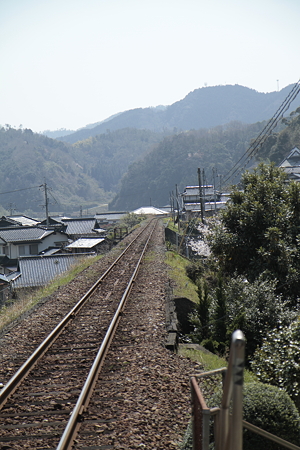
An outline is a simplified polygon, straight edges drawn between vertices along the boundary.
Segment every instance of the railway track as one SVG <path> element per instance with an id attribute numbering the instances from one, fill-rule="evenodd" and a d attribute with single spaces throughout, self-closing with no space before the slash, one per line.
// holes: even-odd
<path id="1" fill-rule="evenodd" d="M 86 419 L 85 414 L 94 389 L 102 389 L 97 384 L 98 377 L 119 322 L 124 312 L 124 306 L 133 286 L 141 263 L 156 226 L 156 221 L 152 221 L 144 228 L 85 294 L 79 300 L 10 379 L 0 392 L 0 449 L 69 449 L 77 445 L 76 437 L 81 425 Z M 82 444 L 80 448 L 114 448 L 98 445 Z M 101 418 L 104 424 L 110 418 Z M 114 360 L 112 364 L 118 364 L 118 360 Z"/>

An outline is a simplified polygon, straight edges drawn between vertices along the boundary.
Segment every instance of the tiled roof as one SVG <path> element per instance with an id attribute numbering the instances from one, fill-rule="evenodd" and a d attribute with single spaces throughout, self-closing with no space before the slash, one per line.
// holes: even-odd
<path id="1" fill-rule="evenodd" d="M 100 243 L 106 239 L 102 238 L 80 238 L 75 241 L 67 246 L 66 247 L 67 249 L 76 248 L 92 248 Z"/>
<path id="2" fill-rule="evenodd" d="M 39 241 L 43 239 L 47 236 L 53 233 L 53 230 L 46 230 L 42 228 L 36 227 L 13 227 L 15 228 L 4 229 L 0 229 L 0 237 L 7 242 L 26 242 Z"/>
<path id="3" fill-rule="evenodd" d="M 86 257 L 88 254 L 70 254 L 66 255 L 39 256 L 33 257 L 19 257 L 19 270 L 22 275 L 13 282 L 13 288 L 23 288 L 28 287 L 43 286 L 69 269 L 74 263 L 78 262 L 79 258 Z"/>
<path id="4" fill-rule="evenodd" d="M 0 219 L 0 227 L 3 228 L 15 226 L 20 226 L 22 225 L 21 222 L 19 222 L 17 221 L 4 216 L 3 215 Z"/>
<path id="5" fill-rule="evenodd" d="M 38 220 L 33 219 L 26 216 L 20 215 L 22 216 L 9 216 L 9 218 L 16 221 L 20 223 L 24 226 L 34 226 L 40 223 Z"/>
<path id="6" fill-rule="evenodd" d="M 84 235 L 94 233 L 94 229 L 98 226 L 96 219 L 72 219 L 70 220 L 64 220 L 63 223 L 68 226 L 67 227 L 66 232 L 68 235 Z"/>
<path id="7" fill-rule="evenodd" d="M 108 222 L 113 221 L 117 221 L 128 214 L 128 212 L 107 212 L 105 213 L 100 213 L 95 215 L 95 218 L 100 222 L 106 221 Z"/>

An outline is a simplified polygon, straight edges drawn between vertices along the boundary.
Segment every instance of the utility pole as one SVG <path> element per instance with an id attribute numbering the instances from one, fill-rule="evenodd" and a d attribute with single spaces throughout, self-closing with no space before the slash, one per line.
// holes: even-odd
<path id="1" fill-rule="evenodd" d="M 214 203 L 215 215 L 216 213 L 216 170 L 214 166 L 213 168 L 213 179 L 214 195 Z"/>
<path id="2" fill-rule="evenodd" d="M 13 211 L 15 211 L 15 205 L 13 203 L 9 203 L 8 207 L 10 214 L 11 217 L 13 215 Z"/>
<path id="3" fill-rule="evenodd" d="M 47 184 L 46 181 L 43 185 L 45 197 L 45 203 L 46 219 L 46 223 L 48 227 L 49 225 L 49 210 L 48 212 L 49 199 L 47 193 Z"/>
<path id="4" fill-rule="evenodd" d="M 200 202 L 201 220 L 203 224 L 204 222 L 204 211 L 203 198 L 203 194 L 201 178 L 201 170 L 202 169 L 198 168 L 198 176 L 199 192 Z"/>
<path id="5" fill-rule="evenodd" d="M 180 223 L 179 208 L 178 196 L 178 192 L 177 183 L 176 185 L 176 194 L 177 210 L 177 217 L 178 227 L 178 231 L 180 231 Z"/>

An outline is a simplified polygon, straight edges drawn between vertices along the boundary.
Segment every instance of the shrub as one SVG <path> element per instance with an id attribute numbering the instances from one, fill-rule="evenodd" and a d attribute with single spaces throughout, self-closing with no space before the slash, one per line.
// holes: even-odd
<path id="1" fill-rule="evenodd" d="M 246 350 L 246 363 L 252 357 L 257 347 L 261 345 L 264 337 L 269 331 L 282 325 L 287 326 L 295 317 L 296 313 L 287 307 L 287 303 L 275 292 L 276 288 L 276 281 L 265 280 L 263 275 L 251 283 L 241 276 L 236 276 L 229 279 L 219 280 L 219 286 L 214 290 L 210 290 L 210 304 L 209 315 L 212 319 L 210 327 L 210 333 L 215 341 L 216 339 L 221 345 L 229 347 L 232 333 L 236 329 L 241 329 L 247 339 Z M 211 336 L 204 336 L 203 339 L 209 338 Z"/>
<path id="2" fill-rule="evenodd" d="M 243 407 L 244 415 L 244 420 L 298 446 L 300 437 L 300 419 L 299 414 L 295 405 L 287 393 L 277 387 L 256 382 L 245 385 L 244 394 L 244 403 Z M 254 448 L 257 450 L 282 450 L 281 446 L 245 429 L 244 434 L 244 441 L 243 450 L 251 450 Z"/>
<path id="3" fill-rule="evenodd" d="M 199 263 L 191 263 L 186 266 L 186 274 L 189 279 L 195 283 L 196 283 L 198 278 L 202 275 L 203 271 L 203 266 Z"/>
<path id="4" fill-rule="evenodd" d="M 261 347 L 255 351 L 251 367 L 256 374 L 260 381 L 274 385 L 286 390 L 298 407 L 300 409 L 300 394 L 299 396 L 300 383 L 300 319 L 297 319 L 288 326 L 281 326 L 277 329 L 272 330 L 265 336 Z"/>
<path id="5" fill-rule="evenodd" d="M 291 443 L 298 445 L 300 436 L 300 417 L 296 406 L 286 392 L 276 387 L 258 382 L 255 382 L 244 385 L 243 415 L 243 419 L 248 422 Z M 272 441 L 254 433 L 244 428 L 243 437 L 243 450 L 251 450 L 255 447 L 255 450 L 280 450 L 283 448 Z M 207 403 L 212 407 L 221 406 L 222 391 L 218 391 Z"/>

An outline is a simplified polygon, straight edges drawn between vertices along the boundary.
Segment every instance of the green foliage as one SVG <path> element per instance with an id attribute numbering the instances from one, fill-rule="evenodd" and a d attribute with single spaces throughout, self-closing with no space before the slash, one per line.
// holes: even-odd
<path id="1" fill-rule="evenodd" d="M 193 325 L 195 330 L 191 338 L 196 342 L 202 342 L 203 339 L 209 337 L 210 333 L 209 332 L 209 311 L 210 301 L 208 293 L 208 287 L 206 283 L 199 279 L 197 283 L 197 292 L 199 300 L 195 307 L 195 310 L 193 314 L 191 314 L 190 320 Z"/>
<path id="2" fill-rule="evenodd" d="M 177 184 L 179 190 L 183 190 L 186 185 L 198 184 L 196 167 L 205 167 L 207 173 L 211 173 L 212 166 L 217 168 L 219 173 L 226 173 L 246 150 L 249 140 L 255 137 L 261 128 L 263 124 L 245 125 L 235 122 L 225 127 L 218 126 L 212 129 L 193 130 L 176 134 L 165 138 L 149 153 L 145 154 L 143 158 L 131 165 L 121 181 L 121 190 L 110 204 L 110 209 L 133 209 L 143 204 L 148 204 L 150 196 L 154 205 L 160 206 L 169 202 L 169 194 Z"/>
<path id="3" fill-rule="evenodd" d="M 253 370 L 261 381 L 277 386 L 285 390 L 297 404 L 298 408 L 300 408 L 300 320 L 299 318 L 286 327 L 282 325 L 277 329 L 275 329 L 264 335 L 264 338 L 261 347 L 256 350 L 251 366 Z"/>
<path id="4" fill-rule="evenodd" d="M 244 420 L 298 446 L 300 437 L 300 420 L 299 413 L 295 405 L 287 394 L 282 390 L 276 387 L 257 382 L 244 385 L 244 402 L 243 406 Z M 253 450 L 254 447 L 257 450 L 281 450 L 283 447 L 248 430 L 244 430 L 243 445 L 243 450 Z"/>
<path id="5" fill-rule="evenodd" d="M 286 392 L 276 387 L 257 382 L 245 384 L 243 391 L 243 419 L 248 422 L 266 431 L 292 443 L 298 445 L 300 436 L 300 416 L 295 405 Z M 243 450 L 277 450 L 281 450 L 281 446 L 263 437 L 244 429 L 243 442 Z M 220 406 L 222 397 L 222 391 L 218 391 L 208 402 L 210 407 Z"/>
<path id="6" fill-rule="evenodd" d="M 123 225 L 129 227 L 127 228 L 132 228 L 140 223 L 147 218 L 143 215 L 138 215 L 133 213 L 129 213 L 122 217 L 120 224 L 121 227 Z"/>
<path id="7" fill-rule="evenodd" d="M 252 283 L 247 282 L 242 276 L 233 277 L 228 281 L 224 287 L 224 294 L 226 299 L 227 311 L 226 323 L 227 325 L 227 341 L 229 344 L 229 339 L 232 333 L 235 329 L 242 329 L 247 341 L 246 348 L 246 359 L 248 359 L 262 343 L 263 337 L 271 330 L 282 325 L 288 325 L 295 317 L 295 313 L 288 308 L 286 302 L 282 300 L 282 297 L 276 294 L 276 282 L 273 280 L 265 280 L 261 276 Z"/>
<path id="8" fill-rule="evenodd" d="M 111 193 L 105 193 L 99 186 L 98 182 L 89 176 L 84 169 L 76 160 L 72 154 L 71 147 L 58 141 L 34 133 L 30 130 L 21 130 L 0 128 L 0 149 L 2 176 L 0 180 L 0 192 L 10 192 L 1 198 L 5 206 L 12 203 L 19 212 L 30 209 L 34 211 L 41 211 L 44 202 L 43 192 L 37 188 L 46 181 L 52 194 L 49 206 L 50 211 L 69 211 L 73 209 L 79 210 L 79 206 L 91 207 L 102 202 L 107 202 L 111 197 Z M 28 190 L 31 186 L 36 188 Z"/>
<path id="9" fill-rule="evenodd" d="M 263 273 L 268 279 L 277 279 L 277 292 L 281 293 L 295 303 L 300 287 L 300 277 L 298 276 L 300 268 L 299 249 L 300 223 L 299 219 L 300 199 L 300 187 L 294 183 L 286 184 L 284 172 L 273 165 L 260 164 L 253 172 L 246 172 L 242 178 L 243 191 L 234 188 L 231 194 L 231 201 L 221 215 L 221 226 L 217 226 L 211 238 L 211 249 L 214 256 L 218 258 L 220 266 L 225 273 L 231 275 L 236 272 L 246 277 L 248 281 L 254 281 Z"/>
<path id="10" fill-rule="evenodd" d="M 203 266 L 201 262 L 192 262 L 186 266 L 186 274 L 190 279 L 192 281 L 195 283 L 196 283 L 198 278 L 200 278 L 200 277 L 203 272 Z"/>
<path id="11" fill-rule="evenodd" d="M 156 144 L 163 139 L 163 133 L 156 133 L 149 130 L 140 130 L 128 128 L 124 128 L 116 131 L 98 135 L 82 141 L 76 142 L 72 147 L 72 152 L 75 157 L 77 162 L 83 167 L 92 178 L 98 181 L 100 187 L 108 191 L 116 192 L 119 188 L 119 184 L 122 177 L 127 171 L 129 165 L 138 160 Z M 120 205 L 120 210 L 127 210 L 126 205 Z"/>
<path id="12" fill-rule="evenodd" d="M 207 287 L 203 290 L 202 283 L 199 291 L 199 303 L 195 312 L 191 319 L 195 329 L 192 338 L 211 351 L 222 353 L 230 346 L 231 336 L 234 330 L 241 329 L 246 337 L 246 361 L 250 360 L 258 346 L 261 346 L 264 336 L 272 330 L 281 326 L 288 326 L 295 318 L 296 312 L 287 307 L 287 303 L 283 301 L 281 296 L 276 294 L 276 281 L 265 279 L 261 276 L 251 284 L 241 276 L 234 276 L 225 280 L 219 277 L 217 288 L 210 289 L 209 294 Z"/>
<path id="13" fill-rule="evenodd" d="M 227 337 L 227 328 L 226 324 L 227 320 L 227 305 L 226 298 L 223 286 L 223 280 L 221 276 L 219 276 L 218 285 L 215 291 L 215 307 L 213 311 L 212 316 L 214 320 L 214 324 L 213 331 L 212 335 L 215 341 L 219 342 L 219 350 L 221 354 L 225 352 L 226 343 Z"/>

